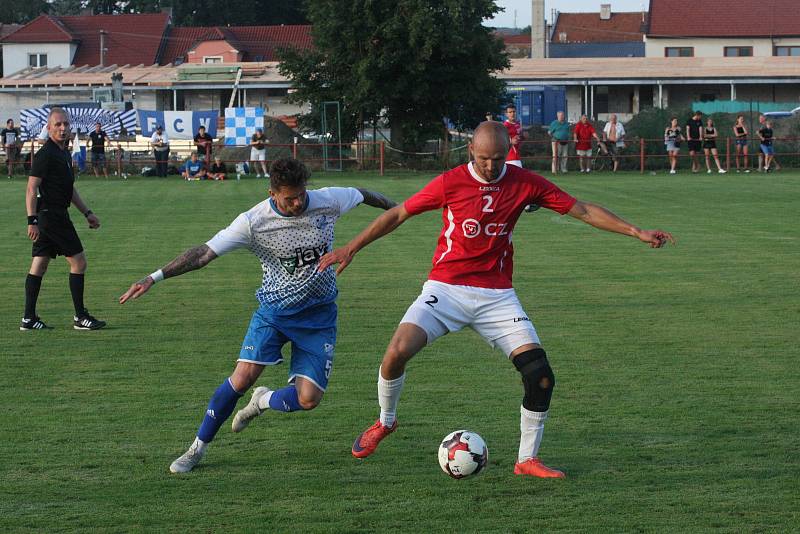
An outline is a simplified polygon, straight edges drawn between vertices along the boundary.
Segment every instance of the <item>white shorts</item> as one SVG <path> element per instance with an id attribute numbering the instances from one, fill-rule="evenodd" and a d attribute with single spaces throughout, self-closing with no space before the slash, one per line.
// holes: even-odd
<path id="1" fill-rule="evenodd" d="M 523 166 L 521 160 L 510 160 L 506 161 L 506 164 L 513 165 L 518 167 L 523 168 Z"/>
<path id="2" fill-rule="evenodd" d="M 427 335 L 427 343 L 430 344 L 438 338 L 450 332 L 455 332 L 466 326 L 470 327 L 480 335 L 493 347 L 497 347 L 508 356 L 519 347 L 526 344 L 541 344 L 532 322 L 524 311 L 513 289 L 491 289 L 447 284 L 437 281 L 427 280 L 423 286 L 421 294 L 409 308 L 400 322 L 413 324 L 423 329 Z"/>
<path id="3" fill-rule="evenodd" d="M 583 157 L 588 157 L 592 155 L 592 150 L 590 149 L 588 150 L 576 150 L 577 155 Z"/>
<path id="4" fill-rule="evenodd" d="M 266 149 L 261 149 L 251 148 L 250 161 L 266 161 Z"/>

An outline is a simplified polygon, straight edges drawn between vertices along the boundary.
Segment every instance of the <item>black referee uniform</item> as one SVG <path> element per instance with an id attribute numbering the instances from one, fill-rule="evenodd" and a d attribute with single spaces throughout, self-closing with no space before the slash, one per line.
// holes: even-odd
<path id="1" fill-rule="evenodd" d="M 68 213 L 73 196 L 74 182 L 71 154 L 49 138 L 35 155 L 32 162 L 31 175 L 42 180 L 38 188 L 37 215 L 29 218 L 29 223 L 38 225 L 39 234 L 32 246 L 32 257 L 45 257 L 54 258 L 60 255 L 67 257 L 75 256 L 83 252 L 83 246 Z M 84 274 L 70 273 L 69 284 L 75 310 L 74 329 L 91 330 L 101 328 L 107 324 L 92 317 L 84 307 Z M 38 276 L 28 273 L 25 286 L 26 294 L 25 312 L 20 329 L 29 330 L 48 328 L 38 317 L 35 310 L 43 276 Z M 87 211 L 86 216 L 90 215 L 92 211 Z"/>

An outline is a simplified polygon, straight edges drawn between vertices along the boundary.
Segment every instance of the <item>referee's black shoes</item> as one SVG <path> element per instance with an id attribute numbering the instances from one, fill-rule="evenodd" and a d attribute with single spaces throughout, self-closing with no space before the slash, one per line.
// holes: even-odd
<path id="1" fill-rule="evenodd" d="M 79 330 L 97 330 L 106 326 L 106 322 L 97 319 L 90 315 L 85 308 L 80 316 L 74 316 L 74 329 Z"/>
<path id="2" fill-rule="evenodd" d="M 20 331 L 40 330 L 53 329 L 44 323 L 43 323 L 37 315 L 32 318 L 23 318 L 20 324 Z"/>

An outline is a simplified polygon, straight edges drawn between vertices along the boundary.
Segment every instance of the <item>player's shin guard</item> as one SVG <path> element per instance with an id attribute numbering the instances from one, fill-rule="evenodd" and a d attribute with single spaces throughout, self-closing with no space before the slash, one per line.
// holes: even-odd
<path id="1" fill-rule="evenodd" d="M 528 459 L 537 457 L 538 451 L 543 435 L 544 422 L 547 418 L 548 412 L 536 412 L 528 410 L 523 406 L 521 406 L 520 433 L 521 433 L 519 450 L 518 455 L 518 462 L 522 462 Z"/>
<path id="2" fill-rule="evenodd" d="M 207 443 L 211 442 L 221 426 L 233 411 L 238 400 L 243 394 L 235 390 L 232 385 L 228 377 L 217 389 L 214 393 L 211 398 L 204 418 L 196 435 L 202 442 Z"/>
<path id="3" fill-rule="evenodd" d="M 298 411 L 303 409 L 299 401 L 297 389 L 293 384 L 284 388 L 271 392 L 268 402 L 269 408 L 276 411 L 289 412 Z"/>
<path id="4" fill-rule="evenodd" d="M 72 298 L 76 316 L 80 317 L 85 314 L 84 297 L 84 288 L 85 278 L 84 274 L 69 273 L 69 286 Z"/>
<path id="5" fill-rule="evenodd" d="M 25 305 L 24 318 L 31 319 L 36 317 L 36 305 L 42 282 L 43 277 L 30 274 L 28 274 L 25 283 Z"/>
<path id="6" fill-rule="evenodd" d="M 378 384 L 378 392 L 379 404 L 381 409 L 380 416 L 380 420 L 382 425 L 389 428 L 395 423 L 397 407 L 402 390 L 405 378 L 405 373 L 397 379 L 389 380 L 383 378 L 379 369 Z"/>
<path id="7" fill-rule="evenodd" d="M 519 461 L 521 462 L 528 458 L 533 458 L 537 456 L 543 433 L 544 422 L 547 417 L 553 388 L 555 384 L 554 374 L 543 349 L 539 348 L 519 354 L 511 360 L 522 376 L 525 393 L 521 408 L 521 420 L 520 425 L 521 435 L 519 453 Z"/>

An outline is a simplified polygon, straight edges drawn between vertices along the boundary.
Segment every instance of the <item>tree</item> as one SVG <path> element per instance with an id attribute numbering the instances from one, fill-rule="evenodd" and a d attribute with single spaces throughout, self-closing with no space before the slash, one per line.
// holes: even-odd
<path id="1" fill-rule="evenodd" d="M 48 12 L 49 6 L 45 0 L 2 0 L 0 11 L 0 23 L 7 24 L 24 24 L 29 22 L 44 13 Z"/>
<path id="2" fill-rule="evenodd" d="M 343 129 L 352 135 L 363 122 L 375 122 L 384 112 L 392 131 L 392 144 L 405 148 L 415 148 L 432 136 L 446 136 L 443 119 L 448 117 L 457 127 L 474 126 L 484 117 L 486 112 L 499 106 L 505 85 L 491 74 L 509 66 L 502 42 L 481 24 L 500 10 L 492 0 L 316 0 L 308 4 L 308 16 L 313 26 L 314 51 L 281 50 L 280 72 L 291 79 L 296 90 L 289 98 L 295 102 L 311 102 L 315 111 L 324 100 L 338 100 L 343 107 Z"/>
<path id="3" fill-rule="evenodd" d="M 63 16 L 80 15 L 81 11 L 86 7 L 86 2 L 83 0 L 51 0 L 49 13 L 56 16 Z"/>

